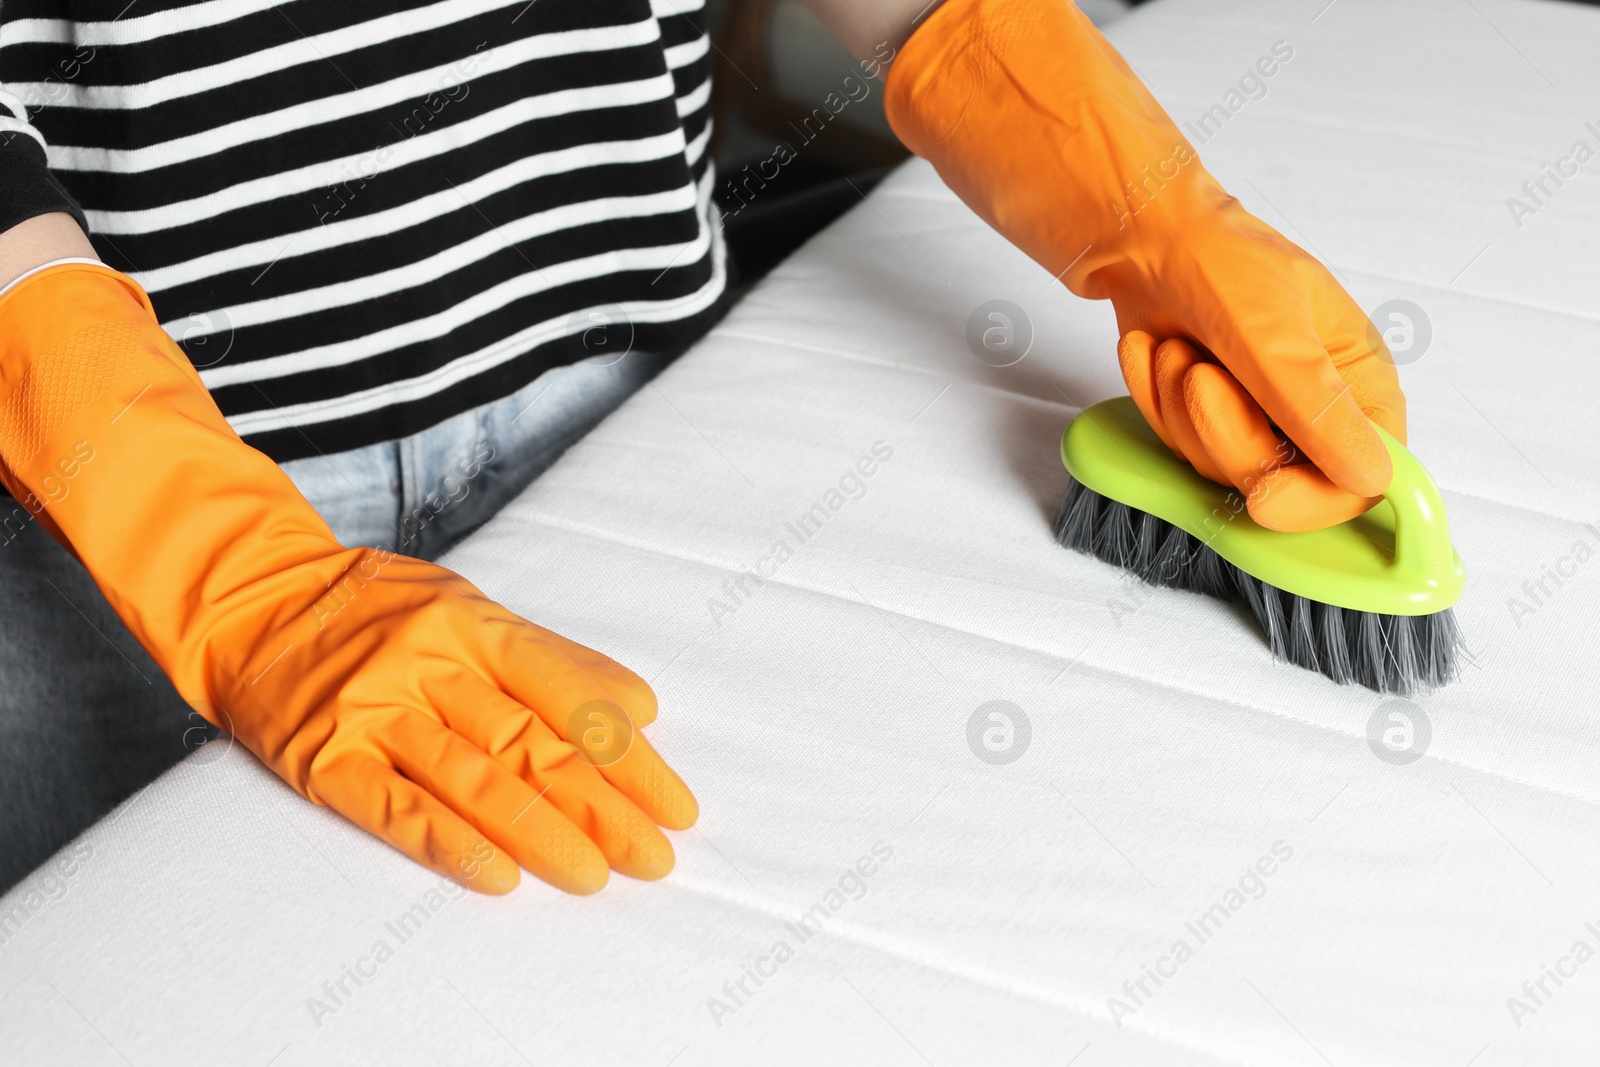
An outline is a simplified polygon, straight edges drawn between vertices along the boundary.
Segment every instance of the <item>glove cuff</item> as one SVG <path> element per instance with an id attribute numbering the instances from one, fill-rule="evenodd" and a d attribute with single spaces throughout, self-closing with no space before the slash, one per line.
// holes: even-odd
<path id="1" fill-rule="evenodd" d="M 216 680 L 253 676 L 255 659 L 276 655 L 261 639 L 283 622 L 277 616 L 309 611 L 347 562 L 328 526 L 271 459 L 245 444 L 229 425 L 185 356 L 156 323 L 148 298 L 134 280 L 101 264 L 71 263 L 40 270 L 0 296 L 0 473 L 19 502 L 82 562 L 119 616 L 194 708 L 216 723 Z"/>
<path id="2" fill-rule="evenodd" d="M 1228 199 L 1200 164 L 1192 146 L 1122 58 L 1073 4 L 1058 0 L 946 0 L 906 42 L 886 75 L 885 104 L 889 124 L 907 147 L 933 164 L 946 183 L 978 214 L 1080 296 L 1109 296 L 1096 274 L 1108 266 L 1161 256 L 1161 247 L 1193 217 Z"/>

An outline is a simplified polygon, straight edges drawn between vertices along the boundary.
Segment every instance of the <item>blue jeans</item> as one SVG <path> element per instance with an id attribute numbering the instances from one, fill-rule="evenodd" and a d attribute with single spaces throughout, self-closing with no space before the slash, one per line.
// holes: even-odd
<path id="1" fill-rule="evenodd" d="M 215 733 L 189 708 L 113 612 L 83 567 L 32 521 L 0 549 L 0 582 L 11 612 L 0 616 L 0 893 L 10 887 L 79 833 Z M 634 351 L 612 366 L 584 363 L 553 369 L 510 397 L 460 415 L 410 437 L 337 454 L 285 462 L 282 467 L 346 545 L 378 546 L 432 560 L 497 512 L 589 429 L 659 371 L 665 359 Z"/>

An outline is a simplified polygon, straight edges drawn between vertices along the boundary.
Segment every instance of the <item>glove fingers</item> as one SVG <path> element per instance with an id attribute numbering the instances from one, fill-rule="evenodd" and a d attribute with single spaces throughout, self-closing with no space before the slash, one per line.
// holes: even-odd
<path id="1" fill-rule="evenodd" d="M 1261 313 L 1219 335 L 1212 350 L 1302 453 L 1336 484 L 1359 497 L 1381 494 L 1387 487 L 1393 472 L 1387 450 L 1316 333 L 1303 294 L 1288 290 L 1277 297 L 1263 294 Z"/>
<path id="2" fill-rule="evenodd" d="M 1333 526 L 1365 512 L 1380 498 L 1360 498 L 1339 488 L 1315 467 L 1300 461 L 1291 444 L 1273 432 L 1262 410 L 1225 368 L 1202 363 L 1191 370 L 1185 380 L 1185 396 L 1193 425 L 1211 457 L 1245 496 L 1252 519 L 1266 528 L 1286 532 L 1301 532 Z"/>
<path id="3" fill-rule="evenodd" d="M 1121 337 L 1118 347 L 1118 360 L 1126 384 L 1134 401 L 1148 424 L 1169 450 L 1181 455 L 1180 449 L 1167 430 L 1156 384 L 1156 338 L 1144 330 L 1130 330 Z"/>
<path id="4" fill-rule="evenodd" d="M 675 854 L 670 842 L 652 818 L 587 765 L 578 762 L 561 765 L 550 774 L 553 787 L 550 794 L 564 813 L 598 845 L 612 868 L 629 877 L 644 880 L 659 879 L 670 873 L 675 864 Z"/>
<path id="5" fill-rule="evenodd" d="M 1231 482 L 1211 459 L 1191 422 L 1184 394 L 1184 380 L 1192 369 L 1202 364 L 1201 356 L 1189 343 L 1179 338 L 1169 338 L 1157 348 L 1155 368 L 1157 389 L 1163 419 L 1175 447 L 1174 451 L 1193 465 L 1197 471 L 1209 480 L 1226 485 Z"/>
<path id="6" fill-rule="evenodd" d="M 582 706 L 599 701 L 611 704 L 627 715 L 630 726 L 637 726 L 632 709 L 612 696 L 612 690 L 584 666 L 567 655 L 565 638 L 530 624 L 522 623 L 521 627 L 508 633 L 503 655 L 496 659 L 496 676 L 488 681 L 498 685 L 498 690 L 537 714 L 556 736 L 566 739 L 570 720 Z"/>
<path id="7" fill-rule="evenodd" d="M 496 895 L 510 892 L 521 880 L 517 863 L 503 851 L 494 847 L 484 835 L 425 790 L 373 756 L 353 753 L 330 762 L 313 780 L 315 796 L 358 826 L 373 834 L 416 862 L 475 891 Z"/>
<path id="8" fill-rule="evenodd" d="M 481 679 L 472 679 L 436 705 L 450 727 L 539 792 L 600 848 L 610 867 L 627 876 L 646 880 L 664 877 L 675 865 L 672 847 L 660 829 L 598 772 L 588 755 L 555 735 L 538 715 Z M 598 702 L 584 714 L 606 717 L 604 702 Z M 605 722 L 605 728 L 628 731 L 627 722 Z"/>
<path id="9" fill-rule="evenodd" d="M 552 644 L 578 665 L 624 709 L 638 727 L 648 726 L 658 717 L 658 701 L 652 687 L 638 674 L 604 654 L 562 636 L 546 631 Z"/>
<path id="10" fill-rule="evenodd" d="M 1339 486 L 1358 496 L 1379 495 L 1386 490 L 1392 477 L 1392 467 L 1387 450 L 1345 382 L 1341 381 L 1318 396 L 1309 391 L 1283 406 L 1286 415 L 1276 415 L 1278 423 L 1303 454 Z M 1323 403 L 1317 411 L 1303 401 L 1308 397 Z"/>
<path id="11" fill-rule="evenodd" d="M 1191 368 L 1183 380 L 1185 407 L 1192 426 L 1204 450 L 1229 483 L 1248 496 L 1265 473 L 1291 462 L 1296 456 L 1293 446 L 1274 432 L 1261 408 L 1227 370 L 1214 364 L 1201 363 Z"/>
<path id="12" fill-rule="evenodd" d="M 434 720 L 420 715 L 403 715 L 386 727 L 384 743 L 396 768 L 473 825 L 524 868 L 555 887 L 580 895 L 594 892 L 606 885 L 610 867 L 601 851 L 549 799 L 464 738 Z"/>
<path id="13" fill-rule="evenodd" d="M 1341 370 L 1353 400 L 1365 417 L 1385 429 L 1402 444 L 1407 443 L 1406 402 L 1393 378 L 1394 369 L 1386 365 L 1381 357 L 1374 356 L 1371 360 L 1354 363 Z M 1386 481 L 1380 491 L 1388 487 Z"/>
<path id="14" fill-rule="evenodd" d="M 698 803 L 689 788 L 654 749 L 642 733 L 635 733 L 631 744 L 622 755 L 614 757 L 609 753 L 596 761 L 596 767 L 609 782 L 661 826 L 677 830 L 689 829 L 698 819 Z M 585 746 L 580 737 L 572 742 L 581 749 Z"/>
<path id="15" fill-rule="evenodd" d="M 1361 497 L 1347 492 L 1336 485 L 1314 466 L 1302 463 L 1273 469 L 1257 480 L 1247 499 L 1248 514 L 1260 526 L 1282 532 L 1303 532 L 1326 528 L 1346 521 L 1364 513 L 1380 500 L 1381 496 Z"/>
<path id="16" fill-rule="evenodd" d="M 1316 317 L 1321 340 L 1339 374 L 1349 384 L 1353 396 L 1364 413 L 1403 444 L 1407 441 L 1406 405 L 1393 355 L 1379 329 L 1330 275 L 1326 277 L 1319 300 Z"/>
<path id="17" fill-rule="evenodd" d="M 519 642 L 525 647 L 507 661 L 507 669 L 499 684 L 506 694 L 537 713 L 556 735 L 579 749 L 609 782 L 659 824 L 670 829 L 687 829 L 698 817 L 698 805 L 685 784 L 659 756 L 618 705 L 579 668 L 562 656 L 550 656 L 548 647 L 538 642 Z M 538 670 L 516 668 L 537 664 Z"/>
<path id="18" fill-rule="evenodd" d="M 526 620 L 491 599 L 460 575 L 450 574 L 451 587 L 464 597 L 503 640 L 495 661 L 500 664 L 499 678 L 521 680 L 522 688 L 536 697 L 532 700 L 518 691 L 508 690 L 514 698 L 537 710 L 609 697 L 626 711 L 636 726 L 655 721 L 658 704 L 653 690 L 640 676 L 605 655 Z M 575 690 L 586 694 L 575 703 L 568 699 Z"/>

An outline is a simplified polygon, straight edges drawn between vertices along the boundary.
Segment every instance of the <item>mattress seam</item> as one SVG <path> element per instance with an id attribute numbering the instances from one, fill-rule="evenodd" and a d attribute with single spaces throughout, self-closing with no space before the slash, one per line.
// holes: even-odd
<path id="1" fill-rule="evenodd" d="M 841 935 L 836 932 L 841 928 L 862 929 L 861 925 L 845 921 L 841 926 L 831 925 L 817 932 L 918 967 L 991 989 L 1008 996 L 1035 1002 L 1055 1010 L 1063 1010 L 1085 1021 L 1104 1026 L 1097 1013 L 1073 1004 L 1076 999 L 1060 994 L 1052 996 L 1043 992 L 1047 987 L 1037 982 L 1006 981 L 984 973 L 991 968 L 979 968 L 940 958 L 940 954 L 932 952 L 916 954 L 899 944 L 901 938 L 882 931 L 882 939 L 894 944 L 880 944 L 859 934 Z M 710 882 L 696 886 L 695 879 L 680 876 L 668 883 L 673 887 L 778 920 L 788 920 L 793 918 L 775 905 L 765 906 L 742 898 L 735 893 L 717 892 Z M 1142 1027 L 1137 1031 L 1141 1036 L 1189 1053 L 1199 1053 L 1231 1067 L 1249 1067 L 1248 1063 L 1174 1036 Z M 1040 991 L 1031 990 L 1029 986 L 1038 986 Z"/>
<path id="2" fill-rule="evenodd" d="M 1080 657 L 1069 662 L 1069 666 L 1087 666 L 1103 674 L 1206 700 L 1345 739 L 1358 740 L 1361 735 L 1298 718 L 1225 695 L 1188 689 L 1130 670 L 1087 662 Z M 908 614 L 890 607 L 882 607 L 826 590 L 768 578 L 763 581 L 797 593 L 822 597 L 876 611 L 887 611 L 903 619 L 1004 647 L 1043 656 L 1058 663 L 1062 658 L 1058 653 L 942 622 Z M 663 558 L 733 574 L 743 573 L 720 564 L 665 550 L 659 547 L 533 515 L 529 521 L 562 531 L 639 550 Z M 1504 783 L 1600 807 L 1600 800 L 1558 787 L 1532 781 L 1486 767 L 1451 759 L 1428 752 L 1422 758 L 1482 775 Z"/>
<path id="3" fill-rule="evenodd" d="M 732 336 L 743 340 L 771 344 L 801 351 L 833 356 L 843 360 L 864 365 L 914 373 L 936 378 L 943 377 L 938 371 L 915 364 L 887 361 L 860 354 L 805 344 L 792 340 L 742 332 L 735 328 L 726 328 L 719 331 L 719 336 Z M 1442 492 L 1457 494 L 1522 513 L 1561 522 L 1583 525 L 1582 519 L 1568 517 L 1513 501 L 1496 498 L 1441 483 Z M 1076 404 L 1039 397 L 983 382 L 952 377 L 948 378 L 953 385 L 971 386 L 993 393 L 1044 406 L 1072 411 L 1085 410 Z"/>

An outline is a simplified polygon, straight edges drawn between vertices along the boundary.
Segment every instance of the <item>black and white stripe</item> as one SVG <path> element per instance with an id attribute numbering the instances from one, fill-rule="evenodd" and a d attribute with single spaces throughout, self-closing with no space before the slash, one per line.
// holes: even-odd
<path id="1" fill-rule="evenodd" d="M 32 125 L 0 128 L 0 169 L 44 142 L 52 175 L 81 204 L 99 254 L 147 288 L 169 333 L 185 346 L 229 421 L 252 444 L 281 460 L 403 436 L 523 386 L 544 370 L 587 355 L 580 339 L 592 308 L 622 309 L 639 347 L 674 350 L 696 336 L 721 309 L 726 263 L 711 204 L 709 67 L 700 0 L 340 0 L 202 0 L 6 0 L 0 18 L 0 120 L 31 112 Z"/>

